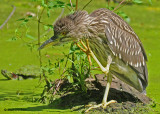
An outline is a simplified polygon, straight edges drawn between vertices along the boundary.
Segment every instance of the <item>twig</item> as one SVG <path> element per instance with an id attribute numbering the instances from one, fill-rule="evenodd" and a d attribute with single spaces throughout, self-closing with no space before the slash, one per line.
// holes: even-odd
<path id="1" fill-rule="evenodd" d="M 57 93 L 59 86 L 60 88 L 61 78 L 55 88 L 55 90 L 53 94 L 54 95 Z"/>
<path id="2" fill-rule="evenodd" d="M 110 0 L 108 0 L 108 7 L 109 9 Z"/>
<path id="3" fill-rule="evenodd" d="M 116 6 L 118 7 L 115 7 L 113 11 L 114 11 L 125 1 L 127 0 L 123 0 Z"/>
<path id="4" fill-rule="evenodd" d="M 78 8 L 78 0 L 76 0 L 76 6 L 75 10 L 79 9 Z"/>
<path id="5" fill-rule="evenodd" d="M 121 8 L 127 4 L 128 2 L 127 0 L 127 2 L 116 9 L 113 11 L 115 11 Z"/>
<path id="6" fill-rule="evenodd" d="M 66 8 L 71 12 L 72 11 L 66 4 Z"/>
<path id="7" fill-rule="evenodd" d="M 40 42 L 40 23 L 41 17 L 45 8 L 44 7 L 41 13 L 39 18 L 38 19 L 38 45 L 40 48 L 41 43 Z M 39 57 L 40 67 L 41 68 L 42 67 L 42 63 L 41 50 L 38 50 Z M 40 79 L 41 81 L 42 77 L 40 74 Z M 44 76 L 44 72 L 42 70 L 43 74 Z"/>
<path id="8" fill-rule="evenodd" d="M 40 39 L 40 26 L 42 15 L 45 9 L 45 7 L 43 7 L 43 8 L 39 16 L 38 18 L 37 16 L 38 20 L 38 46 L 40 47 L 41 44 Z M 41 50 L 38 50 L 39 57 L 40 67 L 41 69 L 42 67 L 42 59 Z M 42 69 L 43 76 L 45 77 L 45 80 L 47 80 L 45 76 L 44 70 Z M 40 80 L 41 82 L 42 77 L 40 74 Z M 48 0 L 46 0 L 46 3 L 48 3 Z"/>
<path id="9" fill-rule="evenodd" d="M 71 8 L 73 9 L 72 1 L 70 0 Z"/>
<path id="10" fill-rule="evenodd" d="M 65 66 L 61 75 L 62 78 L 63 74 L 67 71 L 65 70 L 68 62 L 69 54 L 67 55 L 67 59 L 65 65 Z"/>
<path id="11" fill-rule="evenodd" d="M 93 1 L 91 0 L 81 9 L 83 10 Z"/>
<path id="12" fill-rule="evenodd" d="M 54 27 L 55 22 L 60 18 L 61 18 L 64 12 L 64 8 L 62 8 L 62 10 L 60 14 L 57 18 L 52 24 Z M 41 35 L 40 38 L 44 37 L 44 36 L 53 29 L 49 28 L 46 32 Z"/>
<path id="13" fill-rule="evenodd" d="M 13 5 L 12 4 L 13 10 L 12 11 L 8 17 L 5 21 L 0 27 L 1 30 L 3 27 L 9 20 L 14 13 L 16 9 L 17 8 Z"/>

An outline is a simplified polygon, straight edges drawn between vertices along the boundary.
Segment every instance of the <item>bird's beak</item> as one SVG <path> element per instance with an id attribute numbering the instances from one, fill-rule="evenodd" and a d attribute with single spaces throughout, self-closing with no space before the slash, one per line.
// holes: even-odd
<path id="1" fill-rule="evenodd" d="M 56 36 L 52 36 L 52 37 L 43 43 L 38 49 L 39 50 L 43 49 L 45 47 L 54 43 L 58 37 Z"/>

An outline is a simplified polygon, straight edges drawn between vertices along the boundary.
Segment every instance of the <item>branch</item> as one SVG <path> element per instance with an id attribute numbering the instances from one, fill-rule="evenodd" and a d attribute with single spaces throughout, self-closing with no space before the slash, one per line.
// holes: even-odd
<path id="1" fill-rule="evenodd" d="M 3 27 L 9 20 L 14 13 L 16 9 L 17 8 L 13 5 L 12 4 L 13 10 L 12 11 L 8 17 L 5 21 L 0 27 L 1 30 Z"/>
<path id="2" fill-rule="evenodd" d="M 77 11 L 78 7 L 78 0 L 76 0 L 76 6 L 75 10 Z"/>
<path id="3" fill-rule="evenodd" d="M 93 1 L 91 0 L 81 9 L 83 10 Z"/>
<path id="4" fill-rule="evenodd" d="M 116 6 L 118 7 L 115 7 L 113 11 L 117 10 L 122 3 L 126 1 L 127 0 L 123 0 Z"/>
<path id="5" fill-rule="evenodd" d="M 72 9 L 73 9 L 72 1 L 70 0 L 70 4 Z"/>

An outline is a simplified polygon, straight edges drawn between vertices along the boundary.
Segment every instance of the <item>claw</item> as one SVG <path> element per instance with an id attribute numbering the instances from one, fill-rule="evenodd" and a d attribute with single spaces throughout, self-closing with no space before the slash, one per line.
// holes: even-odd
<path id="1" fill-rule="evenodd" d="M 110 101 L 105 103 L 102 107 L 104 109 L 109 105 L 113 103 L 117 103 L 117 101 L 113 100 Z"/>
<path id="2" fill-rule="evenodd" d="M 86 53 L 90 66 L 92 65 L 91 58 L 90 58 L 90 54 L 91 52 L 89 47 L 88 39 L 86 40 L 86 45 L 82 42 L 82 40 L 80 40 L 80 43 L 83 45 L 81 46 L 77 42 L 76 44 L 83 52 Z M 87 46 L 86 46 L 87 45 Z M 83 47 L 82 47 L 83 46 Z"/>
<path id="3" fill-rule="evenodd" d="M 113 100 L 110 101 L 105 103 L 103 103 L 96 105 L 93 106 L 89 105 L 92 106 L 85 111 L 86 113 L 90 111 L 92 109 L 98 108 L 101 107 L 104 109 L 109 105 L 113 103 L 117 103 L 117 101 Z"/>
<path id="4" fill-rule="evenodd" d="M 92 109 L 98 108 L 102 106 L 102 104 L 97 104 L 99 105 L 95 105 L 89 108 L 85 111 L 86 113 L 90 111 Z"/>

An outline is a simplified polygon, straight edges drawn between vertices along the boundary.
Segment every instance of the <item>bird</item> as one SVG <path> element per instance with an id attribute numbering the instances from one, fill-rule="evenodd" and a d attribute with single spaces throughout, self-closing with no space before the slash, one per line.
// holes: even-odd
<path id="1" fill-rule="evenodd" d="M 122 18 L 112 11 L 104 8 L 101 8 L 94 11 L 89 14 L 88 12 L 84 10 L 76 11 L 73 13 L 61 18 L 57 20 L 54 26 L 54 35 L 49 39 L 42 44 L 39 48 L 40 49 L 44 48 L 47 44 L 57 45 L 68 42 L 74 41 L 81 50 L 86 53 L 90 62 L 90 57 L 92 57 L 98 65 L 103 73 L 107 76 L 107 83 L 103 99 L 101 104 L 95 105 L 89 108 L 86 112 L 92 109 L 99 107 L 106 108 L 109 104 L 117 102 L 115 100 L 107 101 L 109 90 L 112 80 L 114 76 L 126 83 L 140 92 L 146 95 L 146 88 L 148 85 L 148 71 L 146 62 L 148 61 L 147 56 L 141 41 L 137 35 L 133 30 L 128 23 L 123 20 Z"/>

